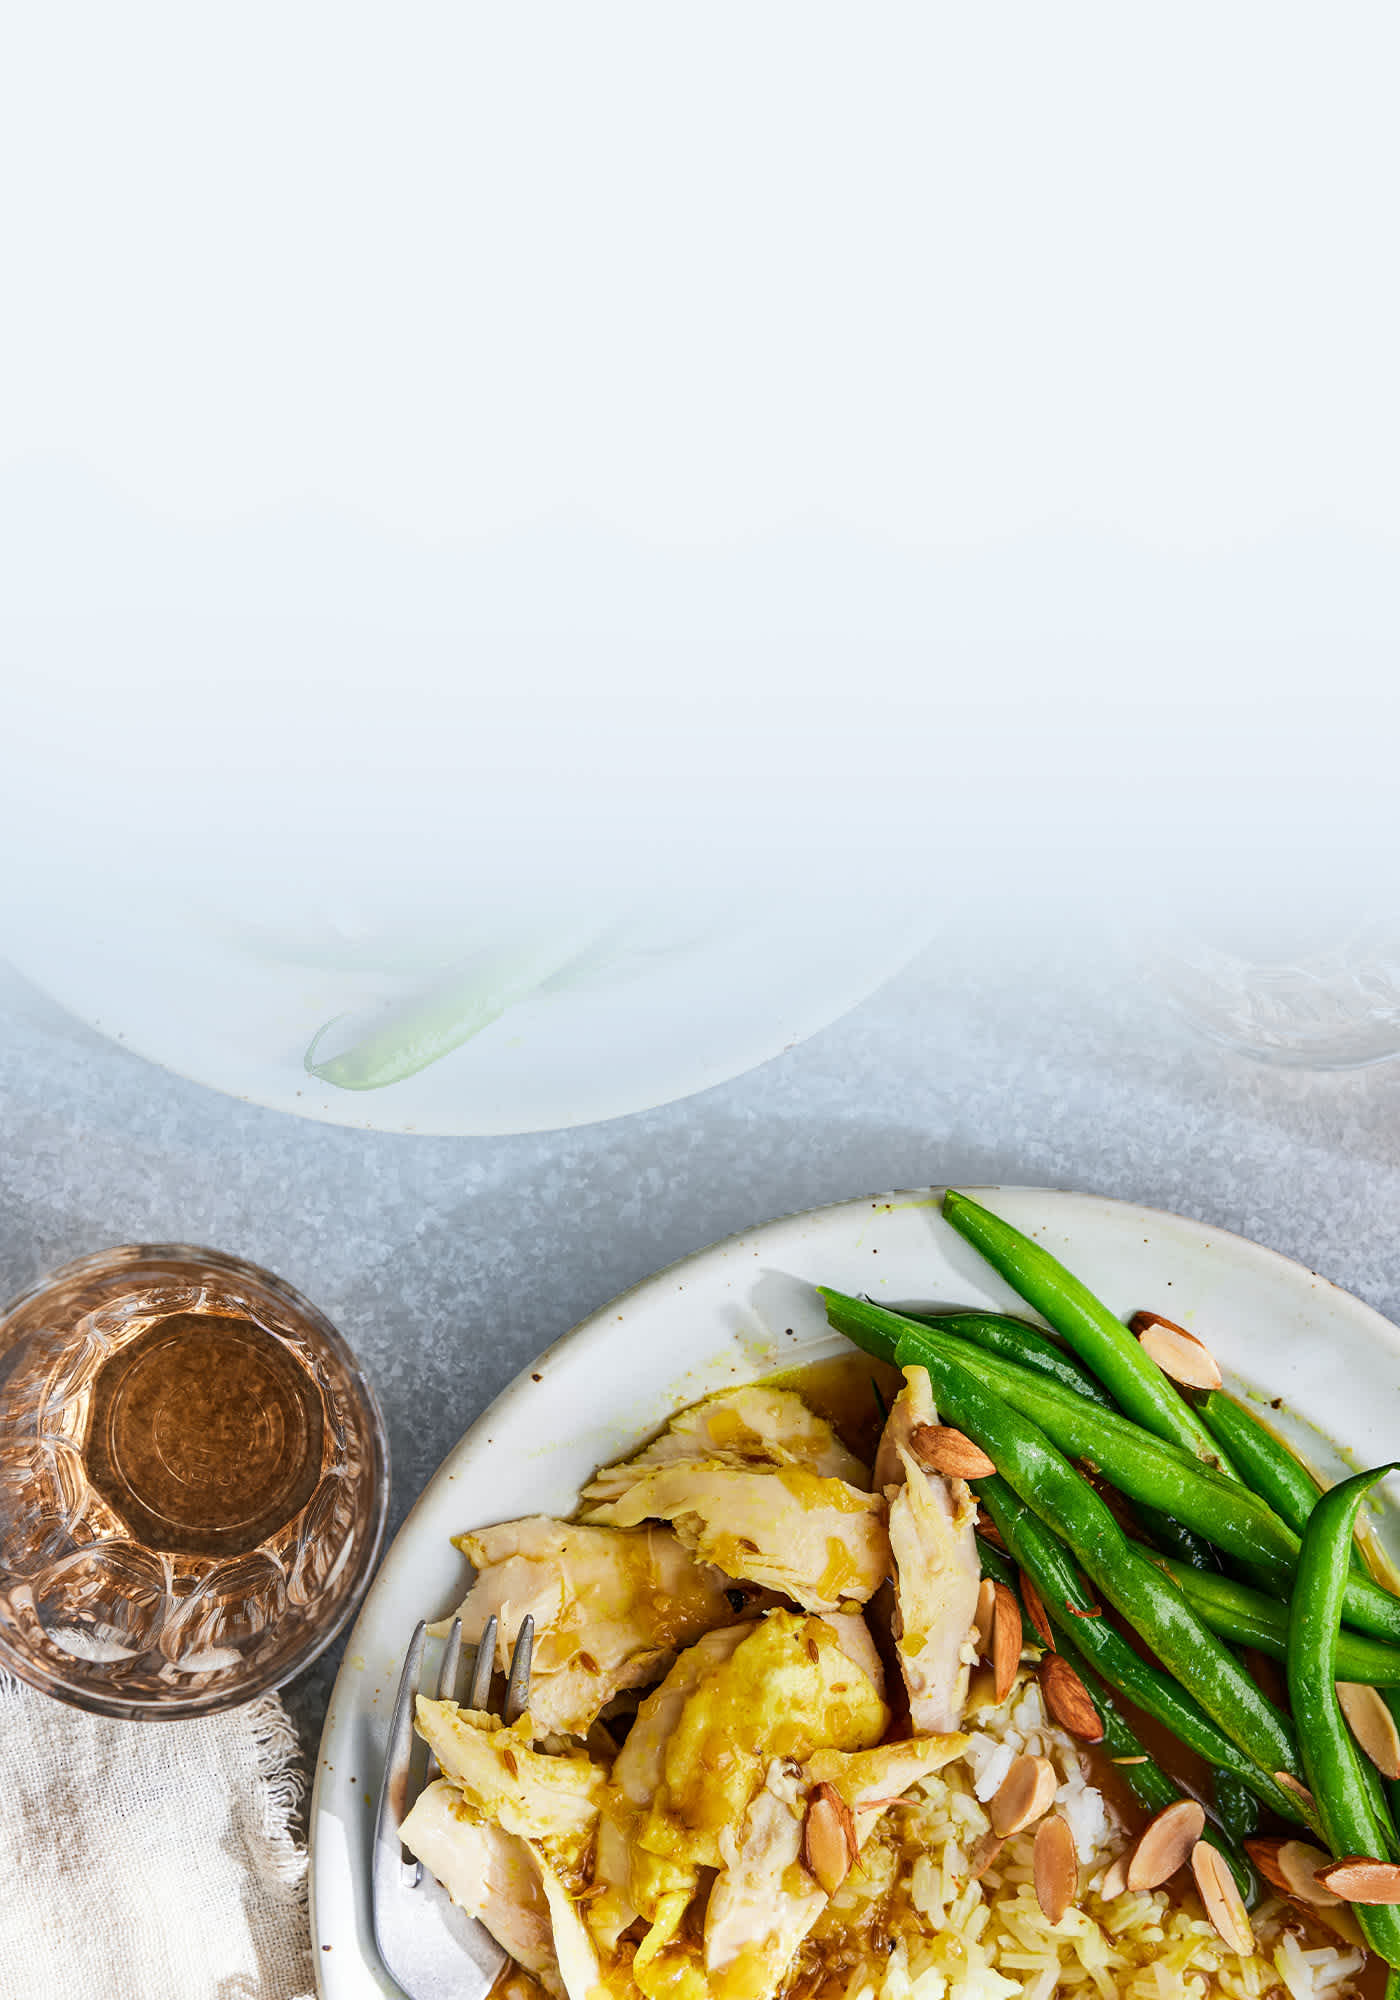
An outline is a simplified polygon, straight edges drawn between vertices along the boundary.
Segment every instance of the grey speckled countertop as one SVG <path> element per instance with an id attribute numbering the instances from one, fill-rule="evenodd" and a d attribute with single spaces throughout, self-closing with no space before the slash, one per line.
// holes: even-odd
<path id="1" fill-rule="evenodd" d="M 185 1239 L 225 1248 L 279 1271 L 327 1310 L 362 1357 L 384 1403 L 393 1454 L 392 1530 L 458 1434 L 529 1358 L 596 1306 L 661 1266 L 754 1221 L 864 1192 L 943 1181 L 1045 1183 L 1107 1193 L 1204 1217 L 1303 1260 L 1391 1316 L 1400 1316 L 1400 1063 L 1330 1076 L 1268 1069 L 1191 1037 L 1114 953 L 1033 943 L 993 958 L 973 939 L 950 936 L 846 1018 L 753 1073 L 690 1100 L 588 1129 L 504 1139 L 414 1139 L 317 1126 L 232 1100 L 158 1070 L 70 1020 L 14 977 L 0 972 L 0 1292 L 8 1296 L 63 1259 L 124 1240 Z M 309 1745 L 319 1730 L 335 1654 L 286 1692 Z"/>

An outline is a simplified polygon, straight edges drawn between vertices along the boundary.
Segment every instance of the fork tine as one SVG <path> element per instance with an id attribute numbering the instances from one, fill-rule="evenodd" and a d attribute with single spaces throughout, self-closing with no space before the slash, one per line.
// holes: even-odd
<path id="1" fill-rule="evenodd" d="M 460 1618 L 454 1618 L 448 1634 L 439 1672 L 437 1699 L 445 1701 L 454 1701 L 456 1697 L 456 1685 L 460 1664 L 462 1645 L 462 1630 Z"/>
<path id="2" fill-rule="evenodd" d="M 466 1705 L 474 1711 L 485 1711 L 488 1707 L 491 1682 L 498 1640 L 498 1621 L 494 1613 L 487 1621 L 479 1640 Z"/>
<path id="3" fill-rule="evenodd" d="M 383 1842 L 393 1842 L 412 1802 L 408 1797 L 410 1768 L 414 1745 L 414 1709 L 426 1636 L 426 1623 L 418 1623 L 405 1655 L 388 1741 L 376 1823 L 376 1857 Z M 421 1866 L 400 1842 L 399 1855 L 406 1879 L 419 1880 Z"/>
<path id="4" fill-rule="evenodd" d="M 449 1631 L 439 1669 L 436 1698 L 443 1701 L 454 1701 L 461 1654 L 461 1618 L 454 1618 Z M 424 1786 L 443 1774 L 436 1754 L 429 1750 L 425 1763 Z"/>
<path id="5" fill-rule="evenodd" d="M 527 1614 L 520 1625 L 511 1660 L 504 1707 L 504 1720 L 507 1725 L 513 1724 L 528 1707 L 535 1623 L 533 1616 Z"/>

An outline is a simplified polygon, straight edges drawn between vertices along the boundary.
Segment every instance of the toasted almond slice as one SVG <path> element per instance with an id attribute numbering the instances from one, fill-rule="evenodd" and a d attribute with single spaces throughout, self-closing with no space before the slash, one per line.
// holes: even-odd
<path id="1" fill-rule="evenodd" d="M 971 1880 L 979 1880 L 996 1859 L 1004 1844 L 1003 1838 L 992 1831 L 980 1837 L 969 1856 L 969 1874 Z"/>
<path id="2" fill-rule="evenodd" d="M 1222 1376 L 1216 1361 L 1206 1346 L 1186 1330 L 1156 1314 L 1138 1313 L 1129 1323 L 1141 1346 L 1167 1375 L 1183 1386 L 1216 1391 L 1222 1387 Z"/>
<path id="3" fill-rule="evenodd" d="M 1043 1656 L 1039 1670 L 1039 1680 L 1047 1708 L 1053 1717 L 1069 1732 L 1083 1741 L 1091 1743 L 1102 1741 L 1104 1732 L 1100 1717 L 1082 1679 L 1063 1657 L 1055 1652 Z"/>
<path id="4" fill-rule="evenodd" d="M 1245 1905 L 1227 1863 L 1217 1850 L 1205 1840 L 1198 1840 L 1191 1852 L 1191 1868 L 1208 1917 L 1227 1946 L 1242 1957 L 1253 1953 L 1254 1937 Z"/>
<path id="5" fill-rule="evenodd" d="M 1318 1879 L 1319 1871 L 1330 1865 L 1331 1857 L 1323 1850 L 1303 1840 L 1290 1839 L 1279 1842 L 1278 1863 L 1285 1890 L 1298 1901 L 1320 1907 L 1339 1907 L 1342 1900 Z"/>
<path id="6" fill-rule="evenodd" d="M 963 1711 L 965 1719 L 1000 1706 L 997 1697 L 993 1673 L 989 1666 L 979 1666 L 971 1672 Z"/>
<path id="7" fill-rule="evenodd" d="M 1272 1774 L 1278 1784 L 1298 1798 L 1310 1813 L 1315 1811 L 1316 1803 L 1311 1791 L 1290 1773 L 1280 1770 Z"/>
<path id="8" fill-rule="evenodd" d="M 1318 1872 L 1318 1880 L 1346 1902 L 1366 1905 L 1400 1905 L 1400 1865 L 1367 1856 L 1344 1856 Z"/>
<path id="9" fill-rule="evenodd" d="M 1337 1682 L 1336 1689 L 1339 1701 L 1353 1736 L 1371 1762 L 1387 1779 L 1400 1779 L 1400 1732 L 1385 1702 L 1375 1688 L 1359 1683 Z"/>
<path id="10" fill-rule="evenodd" d="M 1127 1871 L 1127 1887 L 1136 1890 L 1154 1889 L 1161 1886 L 1187 1862 L 1204 1828 L 1205 1818 L 1203 1808 L 1195 1800 L 1181 1799 L 1155 1816 L 1135 1846 Z"/>
<path id="11" fill-rule="evenodd" d="M 1350 1905 L 1339 1903 L 1334 1906 L 1307 1906 L 1295 1900 L 1294 1906 L 1318 1923 L 1325 1926 L 1344 1942 L 1355 1948 L 1365 1949 L 1365 1939 Z"/>
<path id="12" fill-rule="evenodd" d="M 1023 1643 L 1023 1625 L 1020 1609 L 1014 1595 L 1008 1587 L 998 1582 L 994 1586 L 994 1613 L 992 1639 L 992 1661 L 997 1703 L 1004 1702 L 1014 1683 Z"/>
<path id="13" fill-rule="evenodd" d="M 991 1476 L 997 1471 L 993 1460 L 965 1434 L 953 1427 L 931 1424 L 918 1424 L 910 1432 L 910 1448 L 914 1456 L 925 1469 L 943 1476 L 969 1480 Z"/>
<path id="14" fill-rule="evenodd" d="M 1343 1903 L 1317 1880 L 1317 1868 L 1329 1866 L 1332 1857 L 1306 1841 L 1274 1838 L 1253 1838 L 1244 1840 L 1244 1849 L 1261 1875 L 1292 1904 L 1338 1931 L 1348 1942 L 1361 1943 L 1361 1936 Z"/>
<path id="15" fill-rule="evenodd" d="M 1245 1851 L 1256 1868 L 1269 1884 L 1281 1893 L 1289 1893 L 1289 1882 L 1283 1872 L 1281 1860 L 1281 1850 L 1284 1844 L 1283 1839 L 1255 1837 L 1245 1839 L 1243 1843 Z"/>
<path id="16" fill-rule="evenodd" d="M 993 1832 L 1004 1840 L 1043 1817 L 1053 1804 L 1058 1785 L 1056 1773 L 1048 1758 L 1023 1754 L 1015 1760 L 990 1804 L 989 1811 Z"/>
<path id="17" fill-rule="evenodd" d="M 815 1786 L 809 1798 L 803 1829 L 801 1856 L 804 1866 L 828 1896 L 834 1895 L 857 1858 L 859 1850 L 853 1815 L 845 1801 L 830 1783 L 822 1782 Z"/>
<path id="18" fill-rule="evenodd" d="M 1057 1924 L 1074 1901 L 1078 1891 L 1078 1865 L 1074 1839 L 1067 1821 L 1056 1812 L 1043 1819 L 1037 1829 L 1033 1849 L 1033 1875 L 1036 1898 L 1048 1922 Z"/>
<path id="19" fill-rule="evenodd" d="M 1056 1650 L 1056 1644 L 1050 1620 L 1040 1593 L 1031 1578 L 1022 1570 L 1019 1574 L 1019 1587 L 1023 1607 L 1032 1625 L 1045 1646 L 1052 1652 Z"/>
<path id="20" fill-rule="evenodd" d="M 984 1577 L 980 1584 L 974 1617 L 973 1636 L 979 1659 L 989 1659 L 991 1638 L 995 1611 L 995 1584 L 993 1579 Z"/>
<path id="21" fill-rule="evenodd" d="M 1119 1854 L 1109 1866 L 1102 1877 L 1098 1890 L 1099 1897 L 1105 1901 L 1112 1901 L 1126 1892 L 1127 1884 L 1128 1854 Z"/>

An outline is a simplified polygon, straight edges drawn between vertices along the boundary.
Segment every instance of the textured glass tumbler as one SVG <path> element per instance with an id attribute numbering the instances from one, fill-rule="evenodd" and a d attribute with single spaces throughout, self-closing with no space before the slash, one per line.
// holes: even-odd
<path id="1" fill-rule="evenodd" d="M 1299 1069 L 1338 1070 L 1363 1067 L 1400 1056 L 1400 923 L 1369 921 L 1287 938 L 1178 933 L 1146 952 L 1146 973 L 1171 1006 L 1202 1033 L 1260 1061 Z"/>
<path id="2" fill-rule="evenodd" d="M 240 1260 L 184 1244 L 116 1248 L 68 1264 L 20 1296 L 0 1321 L 0 1664 L 35 1687 L 92 1711 L 127 1718 L 169 1718 L 231 1707 L 280 1684 L 314 1660 L 344 1625 L 368 1582 L 382 1542 L 388 1498 L 388 1451 L 378 1405 L 349 1348 L 318 1309 L 276 1277 Z"/>

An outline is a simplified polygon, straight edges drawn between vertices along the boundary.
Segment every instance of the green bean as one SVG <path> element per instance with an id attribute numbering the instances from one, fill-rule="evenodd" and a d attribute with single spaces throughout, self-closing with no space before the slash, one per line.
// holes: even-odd
<path id="1" fill-rule="evenodd" d="M 1144 1660 L 1101 1613 L 1060 1540 L 1004 1478 L 995 1476 L 974 1482 L 974 1489 L 998 1528 L 1014 1560 L 1035 1585 L 1058 1632 L 1090 1659 L 1107 1681 L 1138 1709 L 1154 1718 L 1212 1767 L 1225 1770 L 1256 1792 L 1271 1810 L 1289 1819 L 1307 1819 L 1302 1802 L 1271 1775 L 1263 1770 L 1171 1675 Z"/>
<path id="2" fill-rule="evenodd" d="M 1389 1465 L 1354 1476 L 1329 1490 L 1315 1505 L 1304 1532 L 1295 1589 L 1290 1608 L 1286 1666 L 1291 1701 L 1298 1729 L 1306 1779 L 1314 1795 L 1325 1838 L 1334 1856 L 1365 1855 L 1379 1859 L 1387 1855 L 1387 1837 L 1336 1693 L 1336 1658 L 1343 1597 L 1356 1514 L 1367 1491 L 1396 1466 Z M 1400 1969 L 1400 1907 L 1355 1905 L 1352 1909 L 1368 1945 L 1392 1966 Z"/>
<path id="3" fill-rule="evenodd" d="M 867 1351 L 901 1365 L 922 1364 L 935 1354 L 961 1363 L 1039 1427 L 1067 1454 L 1088 1459 L 1129 1498 L 1185 1523 L 1230 1552 L 1250 1560 L 1287 1562 L 1296 1554 L 1297 1539 L 1257 1496 L 1178 1446 L 1154 1436 L 1127 1418 L 1086 1402 L 1081 1396 L 1002 1358 L 979 1351 L 975 1356 L 931 1327 L 862 1300 L 820 1286 L 831 1324 Z"/>
<path id="4" fill-rule="evenodd" d="M 1269 1702 L 1220 1640 L 1200 1621 L 1183 1596 L 1147 1556 L 1130 1544 L 1104 1501 L 1034 1425 L 984 1385 L 962 1362 L 935 1356 L 926 1364 L 939 1411 L 992 1455 L 1004 1480 L 1034 1512 L 1053 1523 L 1090 1579 L 1151 1648 L 1164 1667 L 1192 1693 L 1223 1733 L 1267 1773 L 1297 1773 L 1298 1753 L 1287 1718 Z"/>
<path id="5" fill-rule="evenodd" d="M 820 1287 L 831 1323 L 860 1346 L 903 1365 L 928 1363 L 936 1355 L 970 1368 L 1067 1455 L 1090 1460 L 1110 1483 L 1133 1500 L 1176 1518 L 1249 1567 L 1259 1582 L 1279 1596 L 1287 1596 L 1298 1559 L 1299 1537 L 1248 1487 L 1209 1468 L 1181 1449 L 1011 1363 L 980 1351 L 973 1362 L 967 1351 L 923 1325 L 862 1300 Z M 1366 1576 L 1352 1574 L 1345 1583 L 1344 1614 L 1355 1627 L 1381 1637 L 1400 1640 L 1400 1599 Z"/>
<path id="6" fill-rule="evenodd" d="M 1056 1620 L 1060 1652 L 1079 1674 L 1103 1728 L 1103 1749 L 1119 1768 L 1119 1775 L 1140 1805 L 1154 1815 L 1176 1803 L 1183 1794 L 1165 1770 L 1154 1760 L 1062 1622 Z M 1219 1826 L 1208 1824 L 1201 1837 L 1218 1850 L 1230 1867 L 1246 1904 L 1252 1907 L 1260 1892 L 1259 1878 L 1231 1831 L 1219 1815 Z"/>
<path id="7" fill-rule="evenodd" d="M 965 1341 L 1050 1380 L 1071 1393 L 1116 1414 L 1117 1406 L 1095 1377 L 1072 1356 L 1030 1323 L 1007 1315 L 965 1311 L 909 1312 L 907 1317 L 948 1338 Z M 1157 1509 L 1140 1509 L 1141 1526 L 1152 1541 L 1165 1551 L 1204 1570 L 1218 1573 L 1219 1564 L 1207 1540 Z"/>
<path id="8" fill-rule="evenodd" d="M 1359 1760 L 1363 1779 L 1366 1785 L 1381 1834 L 1385 1857 L 1393 1861 L 1400 1861 L 1400 1838 L 1391 1809 L 1388 1783 L 1369 1757 L 1362 1753 Z"/>
<path id="9" fill-rule="evenodd" d="M 1400 1824 L 1400 1780 L 1387 1779 L 1384 1784 L 1393 1824 Z M 1400 1690 L 1389 1687 L 1380 1687 L 1379 1692 L 1398 1728 L 1400 1728 Z M 1339 1645 L 1338 1659 L 1340 1668 L 1341 1650 Z M 1344 1674 L 1342 1678 L 1355 1678 Z"/>
<path id="10" fill-rule="evenodd" d="M 954 1339 L 967 1342 L 1042 1375 L 1111 1411 L 1118 1407 L 1094 1375 L 1041 1330 L 1027 1322 L 1008 1315 L 966 1311 L 910 1312 L 907 1317 Z"/>
<path id="11" fill-rule="evenodd" d="M 1297 1459 L 1244 1405 L 1219 1391 L 1211 1391 L 1197 1406 L 1202 1422 L 1231 1457 L 1245 1481 L 1300 1536 L 1322 1489 Z"/>
<path id="12" fill-rule="evenodd" d="M 1207 1576 L 1174 1559 L 1163 1556 L 1160 1565 L 1177 1581 L 1204 1621 L 1220 1637 L 1282 1661 L 1285 1657 L 1289 1605 L 1218 1574 Z M 1400 1648 L 1344 1628 L 1340 1633 L 1337 1655 L 1339 1679 L 1400 1691 Z"/>
<path id="13" fill-rule="evenodd" d="M 1227 1450 L 1245 1482 L 1259 1495 L 1290 1528 L 1300 1535 L 1323 1488 L 1291 1449 L 1240 1401 L 1213 1390 L 1197 1406 L 1201 1419 L 1223 1449 Z M 1353 1540 L 1350 1565 L 1364 1576 L 1370 1575 L 1360 1551 Z"/>
<path id="14" fill-rule="evenodd" d="M 948 1190 L 941 1205 L 944 1218 L 968 1240 L 1093 1370 L 1125 1413 L 1154 1434 L 1178 1444 L 1207 1463 L 1232 1473 L 1232 1463 L 1173 1384 L 1124 1325 L 1076 1278 L 1043 1247 L 970 1198 Z"/>
<path id="15" fill-rule="evenodd" d="M 1259 1800 L 1253 1791 L 1229 1772 L 1218 1770 L 1213 1773 L 1212 1786 L 1216 1811 L 1223 1829 L 1237 1844 L 1256 1834 L 1260 1825 Z"/>
<path id="16" fill-rule="evenodd" d="M 1135 1517 L 1149 1539 L 1161 1553 L 1170 1555 L 1189 1567 L 1208 1575 L 1219 1575 L 1220 1564 L 1215 1550 L 1208 1540 L 1161 1510 L 1139 1504 L 1135 1511 Z"/>
<path id="17" fill-rule="evenodd" d="M 992 1547 L 983 1536 L 976 1539 L 982 1574 L 1016 1593 L 1019 1587 L 1015 1566 L 998 1550 Z"/>

